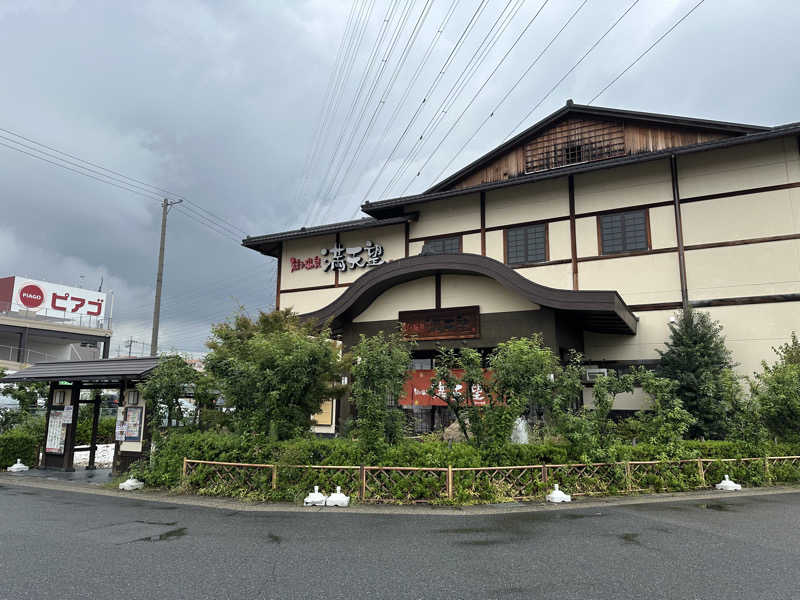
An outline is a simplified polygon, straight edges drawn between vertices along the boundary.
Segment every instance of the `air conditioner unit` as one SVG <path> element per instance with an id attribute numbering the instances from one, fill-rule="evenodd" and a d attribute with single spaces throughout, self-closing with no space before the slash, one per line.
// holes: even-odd
<path id="1" fill-rule="evenodd" d="M 608 376 L 608 369 L 604 368 L 587 368 L 585 371 L 585 380 L 589 382 L 594 382 L 599 376 Z"/>

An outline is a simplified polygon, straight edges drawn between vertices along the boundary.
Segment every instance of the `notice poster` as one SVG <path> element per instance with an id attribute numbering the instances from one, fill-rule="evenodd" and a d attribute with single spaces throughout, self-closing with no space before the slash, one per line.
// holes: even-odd
<path id="1" fill-rule="evenodd" d="M 65 425 L 68 425 L 72 423 L 73 415 L 73 406 L 65 406 L 62 412 L 62 420 Z"/>
<path id="2" fill-rule="evenodd" d="M 46 452 L 53 454 L 63 454 L 65 442 L 65 429 L 63 415 L 63 411 L 51 411 L 50 416 L 46 444 Z"/>
<path id="3" fill-rule="evenodd" d="M 117 409 L 117 413 L 115 427 L 115 440 L 122 442 L 125 440 L 125 433 L 126 429 L 125 424 L 125 408 L 120 407 Z"/>
<path id="4" fill-rule="evenodd" d="M 142 419 L 143 407 L 128 407 L 124 410 L 126 411 L 124 424 L 125 430 L 124 442 L 140 442 L 142 438 Z"/>

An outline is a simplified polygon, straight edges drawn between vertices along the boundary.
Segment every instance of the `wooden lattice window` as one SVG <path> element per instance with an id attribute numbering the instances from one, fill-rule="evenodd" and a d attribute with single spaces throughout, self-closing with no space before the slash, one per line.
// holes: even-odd
<path id="1" fill-rule="evenodd" d="M 511 228 L 506 231 L 506 263 L 512 265 L 527 264 L 547 261 L 547 229 L 545 224 L 537 224 L 535 225 Z"/>
<path id="2" fill-rule="evenodd" d="M 545 132 L 525 145 L 524 150 L 526 172 L 530 172 L 562 167 L 567 165 L 610 158 L 625 154 L 625 140 L 622 122 L 590 121 L 578 119 L 568 119 Z"/>
<path id="3" fill-rule="evenodd" d="M 459 236 L 453 237 L 439 238 L 425 241 L 421 253 L 423 255 L 453 254 L 457 254 L 461 253 L 461 237 Z"/>
<path id="4" fill-rule="evenodd" d="M 645 250 L 649 248 L 648 222 L 646 210 L 635 210 L 633 211 L 619 212 L 600 216 L 598 230 L 600 237 L 600 250 L 603 255 Z"/>

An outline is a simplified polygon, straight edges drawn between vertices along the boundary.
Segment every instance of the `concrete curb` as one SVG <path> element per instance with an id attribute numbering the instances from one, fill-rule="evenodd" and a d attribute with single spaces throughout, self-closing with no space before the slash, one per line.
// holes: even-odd
<path id="1" fill-rule="evenodd" d="M 458 507 L 421 505 L 357 505 L 346 508 L 305 507 L 286 503 L 252 503 L 229 498 L 209 497 L 171 493 L 158 490 L 143 490 L 131 492 L 124 492 L 94 484 L 74 483 L 2 472 L 0 476 L 0 486 L 8 485 L 84 494 L 205 508 L 230 510 L 246 512 L 323 512 L 331 514 L 406 515 L 469 516 L 570 510 L 697 500 L 745 497 L 791 493 L 800 493 L 800 486 L 780 486 L 744 489 L 739 492 L 725 492 L 714 490 L 652 494 L 635 496 L 579 497 L 569 504 L 554 505 L 541 502 L 516 502 Z"/>

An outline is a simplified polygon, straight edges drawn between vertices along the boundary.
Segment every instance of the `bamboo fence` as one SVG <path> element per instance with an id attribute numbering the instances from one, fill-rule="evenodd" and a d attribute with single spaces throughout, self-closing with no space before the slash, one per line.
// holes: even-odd
<path id="1" fill-rule="evenodd" d="M 224 485 L 254 490 L 269 488 L 279 490 L 285 478 L 287 485 L 313 470 L 324 473 L 332 484 L 341 485 L 344 491 L 365 503 L 452 501 L 457 490 L 478 497 L 481 490 L 491 488 L 514 500 L 541 499 L 554 483 L 559 483 L 563 490 L 577 496 L 639 493 L 670 490 L 669 480 L 688 482 L 693 489 L 708 488 L 730 468 L 746 468 L 762 482 L 776 481 L 772 472 L 781 466 L 787 466 L 794 470 L 793 480 L 800 479 L 800 456 L 748 458 L 705 458 L 659 461 L 635 461 L 600 463 L 481 467 L 412 467 L 317 465 L 256 464 L 183 459 L 182 481 L 198 485 L 198 476 L 203 486 Z"/>

